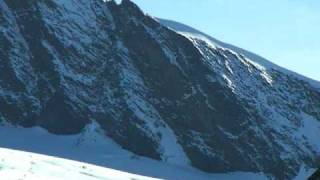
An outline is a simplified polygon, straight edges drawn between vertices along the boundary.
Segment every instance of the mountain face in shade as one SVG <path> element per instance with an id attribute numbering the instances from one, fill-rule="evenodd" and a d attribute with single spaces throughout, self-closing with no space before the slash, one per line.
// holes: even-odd
<path id="1" fill-rule="evenodd" d="M 311 180 L 320 180 L 320 169 L 319 169 L 308 179 Z"/>
<path id="2" fill-rule="evenodd" d="M 117 4 L 113 1 L 89 0 L 30 0 L 26 1 L 10 0 L 0 0 L 0 120 L 25 127 L 40 126 L 55 134 L 77 134 L 89 123 L 96 122 L 102 127 L 107 135 L 124 148 L 136 154 L 183 166 L 191 165 L 206 172 L 224 172 L 239 171 L 262 172 L 278 179 L 290 179 L 298 173 L 301 165 L 312 168 L 317 166 L 320 150 L 320 84 L 271 64 L 261 62 L 248 52 L 218 43 L 193 32 L 180 32 L 162 25 L 159 21 L 147 16 L 134 4 L 128 0 L 123 0 L 121 4 Z"/>

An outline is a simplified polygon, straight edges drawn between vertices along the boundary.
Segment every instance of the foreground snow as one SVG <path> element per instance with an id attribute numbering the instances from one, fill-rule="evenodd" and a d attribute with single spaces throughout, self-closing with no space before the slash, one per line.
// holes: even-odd
<path id="1" fill-rule="evenodd" d="M 104 179 L 129 180 L 135 179 L 136 180 L 151 180 L 155 178 L 150 178 L 127 173 L 84 163 L 53 157 L 20 151 L 10 150 L 11 149 L 0 148 L 0 177 L 7 180 L 31 180 L 44 179 L 48 180 L 65 179 L 90 180 Z"/>
<path id="2" fill-rule="evenodd" d="M 265 175 L 259 173 L 239 172 L 220 174 L 207 174 L 190 167 L 183 167 L 172 164 L 169 164 L 137 156 L 121 148 L 110 139 L 102 134 L 96 124 L 91 124 L 82 134 L 69 136 L 63 136 L 53 135 L 41 128 L 33 128 L 27 129 L 8 125 L 0 126 L 0 156 L 0 177 L 8 177 L 5 179 L 17 179 L 21 178 L 28 179 L 115 179 L 151 179 L 146 177 L 134 175 L 136 174 L 163 179 L 186 180 L 191 180 L 195 179 L 202 180 L 216 179 L 227 180 L 239 179 L 254 180 L 262 180 L 267 179 Z M 59 157 L 58 158 L 22 152 L 25 151 Z M 21 151 L 13 151 L 4 148 L 16 149 Z M 71 159 L 76 161 L 65 160 L 59 158 Z M 87 163 L 75 162 L 80 161 Z M 96 164 L 90 165 L 85 163 Z M 134 174 L 123 173 L 128 172 Z M 112 169 L 103 168 L 107 167 Z"/>
<path id="3" fill-rule="evenodd" d="M 26 129 L 27 128 L 14 127 L 10 125 L 0 125 L 0 177 L 7 180 L 28 179 L 32 180 L 43 179 L 90 179 L 153 179 L 144 176 L 154 177 L 162 179 L 177 180 L 216 180 L 239 180 L 243 179 L 248 180 L 262 180 L 269 179 L 265 175 L 260 173 L 238 172 L 219 174 L 207 174 L 190 167 L 183 167 L 172 164 L 165 163 L 142 157 L 137 156 L 125 150 L 120 147 L 110 139 L 102 134 L 100 128 L 95 124 L 90 124 L 82 134 L 67 136 L 60 136 L 51 134 L 39 127 Z M 311 175 L 314 170 L 302 167 L 299 174 L 294 180 L 302 180 Z M 7 148 L 16 149 L 11 151 Z M 28 153 L 23 151 L 34 152 Z M 57 158 L 51 156 L 57 156 Z"/>

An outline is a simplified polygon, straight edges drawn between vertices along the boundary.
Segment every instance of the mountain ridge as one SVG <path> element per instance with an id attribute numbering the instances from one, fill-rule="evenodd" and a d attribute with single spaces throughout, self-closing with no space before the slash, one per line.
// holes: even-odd
<path id="1" fill-rule="evenodd" d="M 191 37 L 192 35 L 197 36 L 201 39 L 202 37 L 208 39 L 208 41 L 211 41 L 222 47 L 233 50 L 234 51 L 240 54 L 242 54 L 253 60 L 257 63 L 265 67 L 279 70 L 295 76 L 309 82 L 314 86 L 320 89 L 320 81 L 311 78 L 298 73 L 292 71 L 286 68 L 280 66 L 261 56 L 251 52 L 245 49 L 241 48 L 238 47 L 229 43 L 226 43 L 217 39 L 216 39 L 209 35 L 187 25 L 182 23 L 177 22 L 172 20 L 159 18 L 154 18 L 157 20 L 162 24 L 173 30 L 178 32 L 179 33 L 186 34 L 188 37 L 188 32 Z"/>

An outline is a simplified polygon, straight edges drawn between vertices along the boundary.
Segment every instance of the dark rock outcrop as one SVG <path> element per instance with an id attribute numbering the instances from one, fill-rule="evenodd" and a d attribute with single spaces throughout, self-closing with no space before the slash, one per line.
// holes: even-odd
<path id="1" fill-rule="evenodd" d="M 316 171 L 309 179 L 310 180 L 320 180 L 320 169 Z"/>

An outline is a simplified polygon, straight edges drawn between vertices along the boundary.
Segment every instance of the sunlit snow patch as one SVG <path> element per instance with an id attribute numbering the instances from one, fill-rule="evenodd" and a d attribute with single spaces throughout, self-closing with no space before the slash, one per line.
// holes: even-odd
<path id="1" fill-rule="evenodd" d="M 0 178 L 8 180 L 29 180 L 44 179 L 48 180 L 65 179 L 90 180 L 133 180 L 131 179 L 140 180 L 151 180 L 155 178 L 146 177 L 127 173 L 111 169 L 101 167 L 85 163 L 74 161 L 58 158 L 42 155 L 20 151 L 10 150 L 11 149 L 0 148 Z"/>

